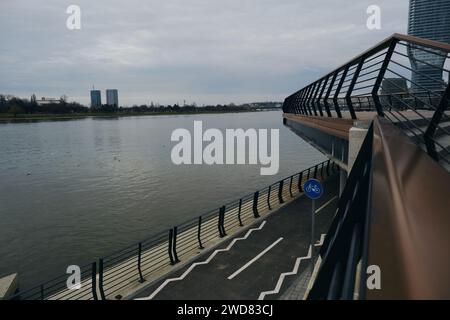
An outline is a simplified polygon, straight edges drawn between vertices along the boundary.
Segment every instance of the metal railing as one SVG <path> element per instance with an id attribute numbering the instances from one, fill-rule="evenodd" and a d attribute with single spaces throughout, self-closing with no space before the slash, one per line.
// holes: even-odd
<path id="1" fill-rule="evenodd" d="M 450 224 L 448 190 L 450 183 L 450 176 L 443 167 L 436 163 L 414 144 L 410 142 L 407 136 L 385 118 L 375 117 L 356 159 L 338 203 L 338 209 L 320 251 L 320 267 L 307 298 L 312 300 L 329 299 L 333 300 L 372 299 L 450 299 L 450 278 L 447 273 L 450 268 L 450 233 L 448 232 Z M 370 289 L 367 285 L 368 266 L 379 268 L 380 287 Z"/>
<path id="2" fill-rule="evenodd" d="M 35 287 L 18 292 L 12 299 L 35 300 L 58 300 L 62 299 L 79 300 L 90 300 L 121 299 L 132 293 L 144 282 L 154 280 L 171 270 L 172 266 L 189 259 L 200 253 L 205 249 L 219 243 L 220 239 L 237 232 L 246 225 L 252 224 L 258 218 L 270 212 L 291 199 L 301 194 L 303 183 L 310 178 L 324 179 L 338 172 L 339 168 L 335 163 L 328 160 L 279 181 L 269 186 L 174 227 L 102 258 L 88 265 L 81 267 L 81 288 L 69 290 L 67 286 L 68 274 L 64 274 L 52 280 Z"/>
<path id="3" fill-rule="evenodd" d="M 450 45 L 411 36 L 395 34 L 338 68 L 286 98 L 283 105 L 283 112 L 299 115 L 358 119 L 360 112 L 371 111 L 380 116 L 385 117 L 397 125 L 428 153 L 432 158 L 445 164 L 450 165 L 450 114 L 446 112 L 450 104 L 450 84 L 443 79 L 450 79 L 449 61 Z M 437 58 L 440 63 L 435 63 Z"/>
<path id="4" fill-rule="evenodd" d="M 336 214 L 330 227 L 319 254 L 322 260 L 318 274 L 308 295 L 308 300 L 319 300 L 323 299 L 334 300 L 341 299 L 352 300 L 355 292 L 365 292 L 359 288 L 355 289 L 355 282 L 358 277 L 360 283 L 365 285 L 365 273 L 356 270 L 361 260 L 364 268 L 367 261 L 367 238 L 369 225 L 370 207 L 371 202 L 370 195 L 370 187 L 372 183 L 372 158 L 373 124 L 368 132 L 352 169 L 349 175 L 344 189 L 339 199 Z M 362 293 L 359 298 L 365 298 Z"/>

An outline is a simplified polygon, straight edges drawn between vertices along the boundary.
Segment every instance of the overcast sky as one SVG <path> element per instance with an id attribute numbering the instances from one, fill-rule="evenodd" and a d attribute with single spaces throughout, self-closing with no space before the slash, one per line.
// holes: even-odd
<path id="1" fill-rule="evenodd" d="M 102 100 L 106 88 L 118 88 L 121 105 L 128 105 L 155 102 L 166 104 L 195 102 L 199 104 L 264 101 L 282 101 L 286 96 L 395 32 L 407 33 L 408 0 L 176 0 L 69 0 L 0 0 L 0 92 L 26 97 L 34 93 L 38 96 L 58 97 L 65 93 L 72 100 L 88 103 L 92 85 L 102 90 Z M 81 30 L 66 29 L 67 7 L 72 4 L 81 6 Z M 381 7 L 381 30 L 367 30 L 367 8 L 372 3 Z"/>

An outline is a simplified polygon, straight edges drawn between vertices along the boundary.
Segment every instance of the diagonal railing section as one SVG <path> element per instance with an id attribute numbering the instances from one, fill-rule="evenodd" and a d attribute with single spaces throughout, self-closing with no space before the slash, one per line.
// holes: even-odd
<path id="1" fill-rule="evenodd" d="M 450 45 L 410 36 L 395 34 L 331 72 L 286 98 L 283 105 L 283 112 L 304 116 L 336 118 L 365 119 L 374 115 L 385 117 L 402 129 L 413 141 L 419 145 L 434 159 L 450 168 L 450 115 L 449 111 L 450 99 L 450 61 L 449 57 Z"/>
<path id="2" fill-rule="evenodd" d="M 69 275 L 65 274 L 33 288 L 18 292 L 12 299 L 33 300 L 90 300 L 121 299 L 134 292 L 144 282 L 149 282 L 158 278 L 171 270 L 173 266 L 183 261 L 187 261 L 204 250 L 218 244 L 222 238 L 239 232 L 242 228 L 255 222 L 258 218 L 263 217 L 288 202 L 303 194 L 302 185 L 310 178 L 325 179 L 339 172 L 339 168 L 335 163 L 328 160 L 281 180 L 269 186 L 179 225 L 155 235 L 147 239 L 111 254 L 81 268 L 81 283 L 79 288 L 68 289 L 67 282 Z"/>

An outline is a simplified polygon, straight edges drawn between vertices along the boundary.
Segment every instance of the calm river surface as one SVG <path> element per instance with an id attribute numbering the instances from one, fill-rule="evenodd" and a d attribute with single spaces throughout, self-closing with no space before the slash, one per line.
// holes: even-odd
<path id="1" fill-rule="evenodd" d="M 107 119 L 91 118 L 81 120 L 4 124 L 0 124 L 0 277 L 18 271 L 22 289 L 65 273 L 66 267 L 70 264 L 82 265 L 169 228 L 256 190 L 326 159 L 282 125 L 281 111 L 251 113 L 200 115 L 150 116 Z M 170 139 L 173 130 L 179 128 L 193 129 L 193 120 L 203 120 L 203 128 L 280 128 L 280 170 L 276 176 L 260 176 L 260 165 L 175 166 L 171 161 L 170 153 L 173 144 Z"/>

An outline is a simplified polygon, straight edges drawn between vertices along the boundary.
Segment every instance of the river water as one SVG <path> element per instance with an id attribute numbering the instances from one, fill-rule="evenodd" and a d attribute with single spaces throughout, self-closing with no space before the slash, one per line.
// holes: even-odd
<path id="1" fill-rule="evenodd" d="M 322 155 L 282 125 L 281 111 L 227 114 L 152 116 L 101 119 L 91 118 L 79 120 L 0 124 L 0 277 L 18 271 L 21 288 L 29 287 L 64 273 L 69 264 L 83 265 L 220 206 L 324 160 Z M 203 128 L 251 128 L 280 129 L 280 170 L 276 176 L 260 176 L 260 165 L 219 165 L 177 166 L 172 163 L 170 155 L 174 143 L 170 141 L 172 131 L 178 128 L 193 130 L 193 120 L 203 120 Z"/>

